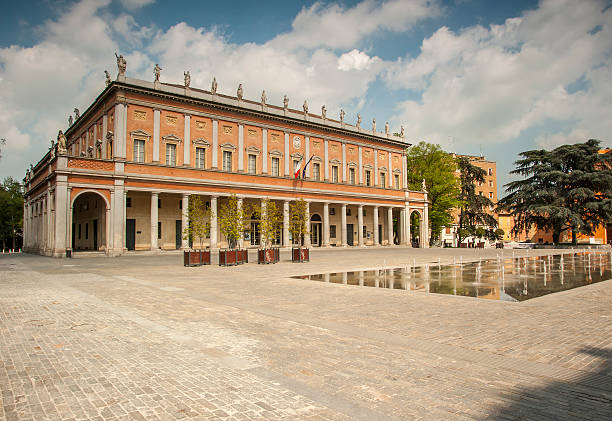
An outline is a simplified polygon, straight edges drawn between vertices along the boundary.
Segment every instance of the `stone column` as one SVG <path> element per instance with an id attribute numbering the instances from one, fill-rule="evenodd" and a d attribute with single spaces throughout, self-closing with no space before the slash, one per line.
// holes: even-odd
<path id="1" fill-rule="evenodd" d="M 66 223 L 67 227 L 66 234 L 67 232 L 66 239 L 66 249 L 74 250 L 74 244 L 72 244 L 72 233 L 73 211 L 71 192 L 72 188 L 67 186 L 66 207 Z"/>
<path id="2" fill-rule="evenodd" d="M 190 115 L 185 113 L 184 118 L 184 140 L 183 147 L 184 151 L 183 164 L 185 166 L 190 166 L 190 152 L 191 148 L 190 131 Z"/>
<path id="3" fill-rule="evenodd" d="M 325 181 L 329 181 L 329 155 L 328 151 L 329 147 L 327 138 L 324 141 L 324 179 Z"/>
<path id="4" fill-rule="evenodd" d="M 341 246 L 346 248 L 347 244 L 347 229 L 346 222 L 347 224 L 346 209 L 346 205 L 344 202 L 341 206 Z"/>
<path id="5" fill-rule="evenodd" d="M 212 127 L 212 145 L 211 149 L 212 157 L 212 168 L 214 169 L 218 169 L 218 120 L 214 119 L 212 122 L 213 126 Z"/>
<path id="6" fill-rule="evenodd" d="M 187 229 L 189 224 L 188 215 L 189 198 L 189 194 L 184 193 L 182 196 L 182 213 L 181 215 L 182 219 L 181 226 L 183 230 Z M 189 250 L 189 238 L 181 233 L 181 239 L 182 237 L 181 245 L 181 249 L 185 250 Z"/>
<path id="7" fill-rule="evenodd" d="M 284 201 L 283 204 L 283 247 L 290 247 L 291 245 L 289 235 L 289 201 Z"/>
<path id="8" fill-rule="evenodd" d="M 423 243 L 422 247 L 425 248 L 429 248 L 429 235 L 428 212 L 428 195 L 426 192 L 424 195 L 424 202 L 425 200 L 424 207 L 423 226 L 422 235 L 423 239 Z"/>
<path id="9" fill-rule="evenodd" d="M 373 225 L 374 241 L 374 245 L 378 245 L 380 244 L 379 240 L 378 223 L 378 206 L 373 206 Z"/>
<path id="10" fill-rule="evenodd" d="M 119 103 L 115 105 L 114 120 L 114 142 L 113 149 L 115 157 L 122 158 L 126 158 L 126 138 L 125 140 L 127 126 L 126 123 L 127 112 L 127 108 L 126 104 Z"/>
<path id="11" fill-rule="evenodd" d="M 244 246 L 244 232 L 240 230 L 238 242 L 238 246 L 239 248 L 243 248 Z M 241 197 L 237 197 L 237 205 L 238 213 L 240 213 L 243 207 L 243 198 Z"/>
<path id="12" fill-rule="evenodd" d="M 307 234 L 305 236 L 305 244 L 304 244 L 306 248 L 310 248 L 311 246 L 310 225 L 310 202 L 306 200 L 306 214 L 307 218 L 306 225 Z"/>
<path id="13" fill-rule="evenodd" d="M 151 237 L 150 245 L 150 249 L 154 251 L 158 250 L 158 207 L 159 193 L 155 192 L 151 192 L 151 199 L 150 218 L 151 226 L 150 239 Z"/>
<path id="14" fill-rule="evenodd" d="M 289 133 L 285 131 L 284 136 L 284 161 L 285 165 L 284 174 L 286 176 L 290 176 L 293 174 L 291 170 L 290 163 L 290 156 L 289 152 L 290 150 L 289 146 L 290 142 L 289 137 Z"/>
<path id="15" fill-rule="evenodd" d="M 330 231 L 329 210 L 329 203 L 324 201 L 323 206 L 323 227 L 322 232 L 323 230 L 322 246 L 329 246 L 330 242 L 329 231 Z"/>
<path id="16" fill-rule="evenodd" d="M 49 190 L 47 190 L 45 200 L 45 207 L 46 211 L 45 220 L 45 228 L 44 232 L 45 244 L 45 255 L 47 255 L 50 249 L 51 239 L 51 210 L 50 212 L 51 206 L 51 195 Z"/>
<path id="17" fill-rule="evenodd" d="M 363 151 L 362 146 L 358 146 L 358 162 L 359 168 L 358 166 L 359 176 L 359 184 L 362 185 L 364 184 L 363 162 Z"/>
<path id="18" fill-rule="evenodd" d="M 342 182 L 345 183 L 347 182 L 347 168 L 346 149 L 346 144 L 342 142 Z"/>
<path id="19" fill-rule="evenodd" d="M 106 136 L 108 132 L 108 116 L 106 113 L 103 115 L 102 122 L 102 131 L 101 135 L 102 145 L 102 158 L 106 159 L 107 157 L 108 142 Z"/>
<path id="20" fill-rule="evenodd" d="M 407 245 L 412 248 L 411 229 L 411 218 L 410 220 L 411 215 L 411 211 L 409 207 L 410 206 L 406 206 L 406 237 Z"/>
<path id="21" fill-rule="evenodd" d="M 239 124 L 238 127 L 238 172 L 244 172 L 244 128 L 243 124 Z"/>
<path id="22" fill-rule="evenodd" d="M 363 225 L 363 205 L 359 205 L 358 208 L 358 243 L 360 247 L 364 246 Z"/>
<path id="23" fill-rule="evenodd" d="M 115 179 L 114 193 L 112 196 L 112 201 L 114 202 L 111 207 L 112 209 L 112 221 L 113 227 L 112 231 L 113 233 L 112 237 L 113 255 L 119 255 L 123 253 L 124 247 L 125 216 L 125 205 L 124 184 L 122 179 Z"/>
<path id="24" fill-rule="evenodd" d="M 262 174 L 267 174 L 268 172 L 268 142 L 267 129 L 263 127 L 262 132 Z"/>
<path id="25" fill-rule="evenodd" d="M 401 188 L 404 189 L 407 187 L 407 161 L 405 149 L 402 152 L 401 161 L 402 159 L 402 167 Z"/>
<path id="26" fill-rule="evenodd" d="M 309 136 L 305 136 L 305 150 L 304 165 L 305 165 L 309 162 L 310 156 L 310 148 L 309 143 L 310 145 L 310 140 Z M 310 178 L 310 172 L 311 174 L 310 167 L 310 163 L 306 168 L 305 166 L 304 178 Z"/>
<path id="27" fill-rule="evenodd" d="M 378 149 L 374 149 L 373 151 L 374 157 L 374 186 L 378 188 L 379 182 L 378 165 L 379 153 Z"/>
<path id="28" fill-rule="evenodd" d="M 393 209 L 392 207 L 388 207 L 387 212 L 387 218 L 388 244 L 390 246 L 394 245 L 393 238 Z"/>
<path id="29" fill-rule="evenodd" d="M 110 255 L 112 254 L 111 249 L 111 208 L 106 206 L 105 213 L 105 253 L 106 255 Z"/>
<path id="30" fill-rule="evenodd" d="M 159 162 L 160 158 L 160 109 L 154 109 L 153 142 L 153 162 Z"/>
<path id="31" fill-rule="evenodd" d="M 218 234 L 217 211 L 217 206 L 218 196 L 211 196 L 210 205 L 211 216 L 210 231 L 210 250 L 218 248 Z"/>
<path id="32" fill-rule="evenodd" d="M 399 227 L 400 245 L 405 246 L 408 244 L 406 233 L 406 208 L 404 205 L 400 210 L 399 223 Z"/>

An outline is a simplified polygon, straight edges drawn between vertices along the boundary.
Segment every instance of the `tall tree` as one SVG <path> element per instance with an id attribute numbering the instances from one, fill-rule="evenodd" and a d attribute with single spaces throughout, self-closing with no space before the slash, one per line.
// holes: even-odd
<path id="1" fill-rule="evenodd" d="M 407 149 L 408 187 L 419 191 L 422 187 L 422 181 L 425 180 L 425 185 L 428 192 L 429 210 L 429 227 L 431 227 L 431 243 L 438 240 L 443 226 L 450 226 L 453 221 L 453 209 L 459 206 L 459 181 L 455 175 L 457 167 L 454 158 L 449 154 L 443 151 L 439 145 L 422 142 Z"/>
<path id="2" fill-rule="evenodd" d="M 0 237 L 3 249 L 10 248 L 15 249 L 18 245 L 18 237 L 22 236 L 23 212 L 23 199 L 22 184 L 10 177 L 6 177 L 0 186 Z"/>
<path id="3" fill-rule="evenodd" d="M 562 233 L 571 230 L 572 242 L 576 244 L 576 236 L 579 232 L 590 236 L 598 226 L 612 219 L 612 153 L 600 153 L 600 144 L 598 140 L 591 139 L 584 143 L 563 145 L 552 150 L 533 150 L 520 153 L 521 158 L 515 162 L 516 168 L 510 173 L 526 177 L 506 184 L 506 190 L 509 194 L 499 202 L 500 206 L 510 211 L 515 218 L 514 232 L 528 231 L 533 227 L 552 231 L 554 243 L 558 243 Z"/>
<path id="4" fill-rule="evenodd" d="M 486 171 L 474 165 L 466 157 L 460 157 L 457 162 L 460 173 L 460 177 L 461 189 L 459 198 L 460 202 L 459 229 L 459 244 L 462 240 L 466 229 L 471 236 L 475 234 L 478 227 L 486 226 L 492 228 L 497 227 L 497 220 L 487 211 L 493 206 L 493 202 L 487 197 L 480 194 L 476 194 L 476 187 L 477 183 L 484 184 Z"/>

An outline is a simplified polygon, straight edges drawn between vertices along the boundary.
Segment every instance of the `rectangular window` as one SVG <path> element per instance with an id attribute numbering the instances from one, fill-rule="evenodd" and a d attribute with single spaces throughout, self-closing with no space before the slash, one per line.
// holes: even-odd
<path id="1" fill-rule="evenodd" d="M 205 168 L 205 148 L 197 147 L 196 146 L 195 164 L 196 168 L 203 169 Z"/>
<path id="2" fill-rule="evenodd" d="M 176 144 L 172 144 L 168 143 L 167 145 L 166 143 L 166 165 L 175 166 L 176 166 Z"/>
<path id="3" fill-rule="evenodd" d="M 88 237 L 88 223 L 86 223 L 85 226 L 85 238 L 87 241 Z"/>
<path id="4" fill-rule="evenodd" d="M 351 209 L 347 207 L 346 211 L 346 215 L 349 216 L 351 216 Z"/>
<path id="5" fill-rule="evenodd" d="M 320 181 L 320 164 L 318 163 L 313 163 L 312 172 L 313 172 L 312 176 L 313 180 L 318 181 Z"/>
<path id="6" fill-rule="evenodd" d="M 349 183 L 351 184 L 355 184 L 355 169 L 353 168 L 349 168 Z"/>
<path id="7" fill-rule="evenodd" d="M 278 157 L 272 157 L 272 175 L 275 176 L 279 176 L 279 171 L 280 161 Z"/>
<path id="8" fill-rule="evenodd" d="M 386 188 L 386 174 L 381 172 L 380 175 L 380 185 L 382 188 Z"/>
<path id="9" fill-rule="evenodd" d="M 127 208 L 131 208 L 132 206 L 132 199 L 131 197 L 127 197 L 126 200 L 126 206 Z"/>
<path id="10" fill-rule="evenodd" d="M 400 189 L 400 179 L 399 174 L 395 174 L 394 177 L 394 181 L 395 189 Z"/>
<path id="11" fill-rule="evenodd" d="M 251 174 L 256 174 L 257 169 L 256 168 L 256 155 L 252 154 L 249 154 L 248 157 L 248 173 Z"/>
<path id="12" fill-rule="evenodd" d="M 489 192 L 489 198 L 492 199 L 493 199 L 493 192 Z"/>
<path id="13" fill-rule="evenodd" d="M 494 169 L 490 168 L 488 170 L 488 175 L 491 176 L 493 175 L 493 170 Z"/>
<path id="14" fill-rule="evenodd" d="M 158 208 L 162 208 L 162 201 L 159 197 L 158 200 Z"/>
<path id="15" fill-rule="evenodd" d="M 332 182 L 337 183 L 338 183 L 338 166 L 334 165 L 333 167 L 332 165 Z"/>
<path id="16" fill-rule="evenodd" d="M 483 193 L 484 192 L 480 191 L 478 193 L 481 197 Z"/>
<path id="17" fill-rule="evenodd" d="M 293 174 L 295 175 L 298 170 L 299 172 L 300 165 L 300 161 L 298 160 L 293 160 Z"/>
<path id="18" fill-rule="evenodd" d="M 489 180 L 489 187 L 493 187 L 493 181 L 491 180 Z"/>
<path id="19" fill-rule="evenodd" d="M 366 225 L 363 225 L 363 238 L 366 238 L 367 236 L 367 229 Z"/>
<path id="20" fill-rule="evenodd" d="M 158 221 L 158 239 L 161 239 L 162 237 L 162 222 L 160 221 Z"/>
<path id="21" fill-rule="evenodd" d="M 134 142 L 133 149 L 134 161 L 137 162 L 145 162 L 145 141 L 143 140 L 135 139 Z"/>
<path id="22" fill-rule="evenodd" d="M 370 170 L 366 170 L 365 173 L 365 180 L 366 186 L 371 186 L 371 172 Z"/>
<path id="23" fill-rule="evenodd" d="M 333 208 L 329 208 L 329 214 L 333 216 L 334 214 L 335 216 L 335 208 L 331 207 Z"/>
<path id="24" fill-rule="evenodd" d="M 81 224 L 79 224 L 78 229 L 78 238 L 80 241 L 81 237 Z"/>
<path id="25" fill-rule="evenodd" d="M 336 225 L 330 225 L 330 238 L 336 238 Z"/>
<path id="26" fill-rule="evenodd" d="M 232 152 L 228 151 L 223 151 L 223 160 L 222 167 L 223 171 L 230 172 L 232 171 Z"/>

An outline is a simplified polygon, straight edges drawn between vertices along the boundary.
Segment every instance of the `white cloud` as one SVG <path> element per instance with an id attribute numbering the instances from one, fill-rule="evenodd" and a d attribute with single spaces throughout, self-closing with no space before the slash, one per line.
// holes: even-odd
<path id="1" fill-rule="evenodd" d="M 150 4 L 155 3 L 155 0 L 120 0 L 122 5 L 127 9 L 131 10 L 135 10 L 143 7 Z"/>
<path id="2" fill-rule="evenodd" d="M 284 49 L 328 47 L 336 49 L 343 49 L 353 48 L 357 42 L 368 36 L 382 31 L 403 32 L 407 30 L 420 20 L 436 16 L 440 13 L 437 1 L 427 0 L 393 0 L 385 1 L 365 0 L 350 8 L 345 8 L 337 4 L 324 5 L 320 2 L 316 2 L 309 8 L 304 7 L 292 22 L 292 29 L 289 33 L 278 35 L 272 43 L 280 46 Z"/>
<path id="3" fill-rule="evenodd" d="M 422 95 L 420 99 L 405 101 L 398 106 L 396 121 L 405 123 L 408 135 L 415 140 L 424 138 L 444 144 L 450 135 L 459 143 L 494 143 L 515 139 L 530 127 L 555 126 L 554 121 L 573 122 L 575 127 L 563 133 L 592 137 L 609 135 L 612 124 L 611 117 L 603 111 L 610 102 L 612 91 L 610 76 L 612 64 L 612 9 L 603 14 L 604 4 L 597 2 L 584 2 L 579 4 L 569 1 L 543 1 L 537 10 L 530 11 L 518 18 L 508 19 L 504 24 L 486 28 L 479 26 L 468 28 L 459 33 L 454 33 L 444 26 L 423 42 L 420 55 L 413 59 L 399 61 L 387 72 L 386 79 L 389 86 L 410 89 Z M 590 84 L 586 91 L 569 92 L 566 87 L 582 77 Z M 561 140 L 560 133 L 547 139 L 553 143 Z"/>
<path id="4" fill-rule="evenodd" d="M 347 53 L 342 54 L 338 59 L 338 69 L 345 71 L 354 70 L 361 70 L 369 68 L 372 61 L 376 60 L 376 58 L 371 58 L 366 54 L 356 49 L 354 49 Z"/>

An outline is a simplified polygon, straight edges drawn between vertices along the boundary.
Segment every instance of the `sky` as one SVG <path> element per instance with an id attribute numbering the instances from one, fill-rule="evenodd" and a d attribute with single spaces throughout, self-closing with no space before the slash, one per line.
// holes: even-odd
<path id="1" fill-rule="evenodd" d="M 239 83 L 243 84 L 245 98 L 258 100 L 265 88 L 269 103 L 281 105 L 285 93 L 294 109 L 307 100 L 312 113 L 325 103 L 329 117 L 343 109 L 348 122 L 354 122 L 360 112 L 363 127 L 370 127 L 374 117 L 380 129 L 388 121 L 394 133 L 403 126 L 409 143 L 432 142 L 453 153 L 481 155 L 498 163 L 498 197 L 504 197 L 503 185 L 514 178 L 508 174 L 521 151 L 600 139 L 603 146 L 612 146 L 612 0 L 560 0 L 530 1 L 444 0 L 282 1 L 227 1 L 101 0 L 79 1 L 58 0 L 24 1 L 5 3 L 0 21 L 0 138 L 6 138 L 0 162 L 0 179 L 9 176 L 22 179 L 28 166 L 42 158 L 59 129 L 65 130 L 74 107 L 84 111 L 105 87 L 104 69 L 116 76 L 115 51 L 127 59 L 127 76 L 152 81 L 155 62 L 162 66 L 161 82 L 182 83 L 184 70 L 190 70 L 192 87 L 209 88 L 214 75 L 219 92 L 234 95 Z"/>

